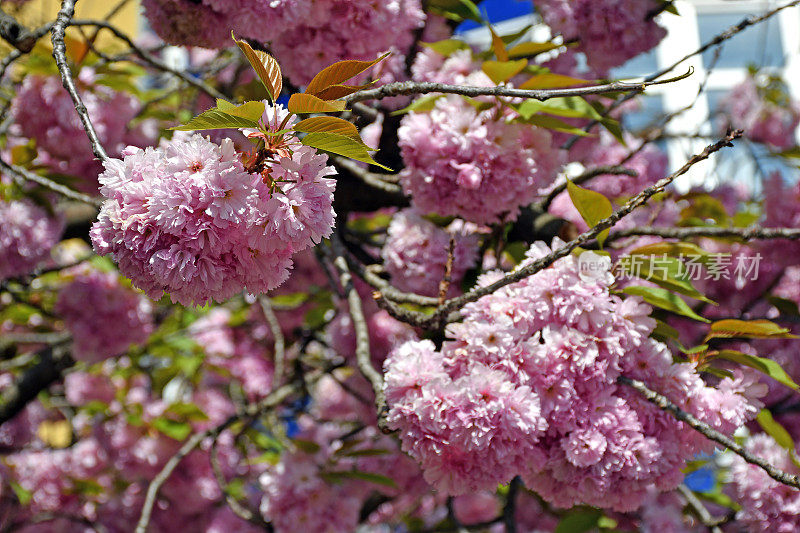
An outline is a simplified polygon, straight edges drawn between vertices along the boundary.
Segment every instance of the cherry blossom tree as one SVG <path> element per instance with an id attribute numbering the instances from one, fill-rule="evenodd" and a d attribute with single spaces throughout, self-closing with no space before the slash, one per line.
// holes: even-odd
<path id="1" fill-rule="evenodd" d="M 778 74 L 755 68 L 723 98 L 709 129 L 684 134 L 706 145 L 673 168 L 658 142 L 675 133 L 669 124 L 682 113 L 694 113 L 697 99 L 640 131 L 624 127 L 640 96 L 659 84 L 667 91 L 694 75 L 687 62 L 788 10 L 800 11 L 797 0 L 754 14 L 643 80 L 613 79 L 614 69 L 656 47 L 665 37 L 664 19 L 681 15 L 671 0 L 535 0 L 537 32 L 500 33 L 471 0 L 143 0 L 140 5 L 153 33 L 134 39 L 107 20 L 76 19 L 75 0 L 61 0 L 57 18 L 36 29 L 20 23 L 24 1 L 0 1 L 0 88 L 0 531 L 374 532 L 795 531 L 800 527 L 800 363 L 796 333 L 800 333 L 800 188 L 797 175 L 799 106 Z M 718 162 L 739 145 L 785 169 L 763 174 L 756 191 L 723 179 Z M 491 40 L 485 48 L 468 43 L 455 31 L 466 20 L 484 26 Z M 679 188 L 677 178 L 701 169 L 716 178 L 709 187 Z M 178 69 L 167 58 L 168 45 L 182 49 L 189 65 Z"/>

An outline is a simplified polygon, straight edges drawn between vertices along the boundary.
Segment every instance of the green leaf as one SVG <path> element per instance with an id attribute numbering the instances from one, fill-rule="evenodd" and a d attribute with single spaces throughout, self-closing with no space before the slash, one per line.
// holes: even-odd
<path id="1" fill-rule="evenodd" d="M 308 95 L 317 95 L 326 89 L 334 85 L 338 85 L 363 72 L 384 60 L 391 53 L 387 53 L 372 61 L 364 61 L 348 60 L 340 61 L 329 66 L 324 69 L 317 74 L 308 85 L 305 92 Z"/>
<path id="2" fill-rule="evenodd" d="M 409 106 L 391 113 L 392 116 L 400 115 L 412 112 L 416 112 L 420 113 L 432 111 L 435 107 L 436 102 L 445 96 L 440 94 L 441 95 L 429 95 L 418 98 L 412 102 Z"/>
<path id="3" fill-rule="evenodd" d="M 183 420 L 192 421 L 203 421 L 208 420 L 208 416 L 196 405 L 191 403 L 183 403 L 180 402 L 169 405 L 165 411 L 165 414 L 170 414 Z"/>
<path id="4" fill-rule="evenodd" d="M 540 89 L 561 88 L 590 84 L 593 82 L 564 75 L 550 73 L 541 74 L 535 75 L 522 84 L 519 88 L 526 90 Z"/>
<path id="5" fill-rule="evenodd" d="M 431 49 L 437 53 L 446 57 L 448 57 L 458 50 L 470 50 L 469 45 L 464 41 L 456 39 L 448 39 L 430 43 L 421 42 L 420 44 Z"/>
<path id="6" fill-rule="evenodd" d="M 733 350 L 722 350 L 718 351 L 710 352 L 708 354 L 718 357 L 753 368 L 774 379 L 780 383 L 794 390 L 800 390 L 798 386 L 779 364 L 773 360 L 756 356 Z"/>
<path id="7" fill-rule="evenodd" d="M 357 480 L 364 481 L 392 488 L 397 488 L 395 481 L 388 477 L 380 474 L 373 473 L 355 470 L 349 471 L 338 471 L 321 473 L 320 476 L 325 480 L 331 483 L 340 483 L 349 480 Z"/>
<path id="8" fill-rule="evenodd" d="M 582 533 L 590 530 L 596 527 L 599 520 L 602 516 L 602 512 L 596 509 L 580 509 L 571 512 L 561 519 L 556 528 L 554 533 Z"/>
<path id="9" fill-rule="evenodd" d="M 191 427 L 189 423 L 177 421 L 163 417 L 157 417 L 152 422 L 153 427 L 164 434 L 176 440 L 181 441 L 185 439 L 191 432 Z"/>
<path id="10" fill-rule="evenodd" d="M 525 58 L 514 61 L 485 61 L 482 66 L 483 72 L 497 85 L 506 82 L 525 68 L 528 62 Z"/>
<path id="11" fill-rule="evenodd" d="M 561 45 L 548 42 L 524 42 L 519 44 L 518 44 L 508 50 L 508 54 L 510 58 L 534 56 L 560 47 Z"/>
<path id="12" fill-rule="evenodd" d="M 344 110 L 346 105 L 344 101 L 337 100 L 331 101 L 326 101 L 309 94 L 296 93 L 292 95 L 288 103 L 288 110 L 293 113 L 297 114 L 306 113 L 321 113 L 340 112 Z"/>
<path id="13" fill-rule="evenodd" d="M 557 116 L 572 118 L 589 118 L 599 120 L 603 119 L 600 113 L 582 97 L 567 97 L 553 98 L 545 101 L 527 100 L 517 107 L 517 112 L 524 117 L 528 118 L 536 113 L 545 113 Z"/>
<path id="14" fill-rule="evenodd" d="M 33 496 L 33 492 L 27 489 L 23 488 L 20 484 L 13 480 L 9 480 L 10 485 L 21 505 L 28 505 L 31 501 Z"/>
<path id="15" fill-rule="evenodd" d="M 656 326 L 651 333 L 651 336 L 660 340 L 664 341 L 668 339 L 679 339 L 679 333 L 676 329 L 664 322 L 660 320 L 656 319 Z"/>
<path id="16" fill-rule="evenodd" d="M 292 441 L 297 448 L 305 453 L 310 454 L 315 454 L 319 452 L 321 448 L 318 444 L 312 441 L 303 439 L 293 439 Z"/>
<path id="17" fill-rule="evenodd" d="M 361 450 L 349 451 L 341 455 L 349 457 L 360 457 L 381 456 L 393 453 L 388 450 L 382 449 L 365 449 Z"/>
<path id="18" fill-rule="evenodd" d="M 318 132 L 333 133 L 345 136 L 357 141 L 361 141 L 361 137 L 355 125 L 341 118 L 323 116 L 325 117 L 314 117 L 303 120 L 297 123 L 294 127 L 295 131 L 310 133 Z"/>
<path id="19" fill-rule="evenodd" d="M 627 143 L 624 134 L 623 130 L 620 124 L 617 120 L 608 117 L 604 117 L 599 123 L 621 144 L 627 148 Z"/>
<path id="20" fill-rule="evenodd" d="M 791 334 L 789 328 L 784 328 L 768 320 L 761 319 L 748 321 L 733 319 L 727 319 L 713 322 L 705 340 L 716 338 L 735 338 L 739 337 L 746 338 L 797 338 L 797 336 Z"/>
<path id="21" fill-rule="evenodd" d="M 697 314 L 676 294 L 668 290 L 661 288 L 638 286 L 629 286 L 622 290 L 623 293 L 635 296 L 639 296 L 645 301 L 651 305 L 696 320 L 704 322 L 709 322 L 711 321 Z"/>
<path id="22" fill-rule="evenodd" d="M 709 252 L 692 243 L 686 242 L 668 242 L 664 242 L 654 243 L 636 248 L 628 252 L 629 255 L 657 255 L 661 256 L 666 255 L 672 257 L 693 257 L 704 258 L 708 256 Z"/>
<path id="23" fill-rule="evenodd" d="M 363 143 L 346 136 L 330 133 L 308 133 L 301 141 L 304 145 L 335 154 L 340 155 L 359 161 L 375 165 L 390 171 L 392 170 L 382 165 L 374 160 L 369 153 L 370 150 L 374 150 Z"/>
<path id="24" fill-rule="evenodd" d="M 505 43 L 494 30 L 490 24 L 487 24 L 489 30 L 491 35 L 491 39 L 492 49 L 497 59 L 501 62 L 507 62 L 509 58 Z"/>
<path id="25" fill-rule="evenodd" d="M 443 16 L 451 20 L 461 21 L 466 20 L 472 20 L 478 22 L 483 21 L 480 11 L 475 3 L 470 0 L 430 0 L 428 4 L 428 10 L 435 14 Z"/>
<path id="26" fill-rule="evenodd" d="M 274 103 L 280 95 L 282 88 L 282 74 L 278 62 L 270 55 L 264 51 L 254 50 L 245 40 L 237 40 L 232 31 L 231 34 L 232 38 L 248 60 L 266 89 L 268 94 L 269 100 Z"/>
<path id="27" fill-rule="evenodd" d="M 789 451 L 793 454 L 795 451 L 795 446 L 792 437 L 782 425 L 775 421 L 771 413 L 768 409 L 762 409 L 758 414 L 756 420 L 765 432 L 772 437 L 779 446 Z"/>
<path id="28" fill-rule="evenodd" d="M 296 293 L 272 296 L 270 299 L 271 303 L 277 310 L 288 309 L 295 309 L 310 299 L 310 295 L 306 292 L 298 292 Z"/>
<path id="29" fill-rule="evenodd" d="M 180 131 L 199 131 L 213 129 L 244 128 L 257 128 L 264 111 L 264 103 L 253 101 L 237 106 L 228 103 L 222 110 L 218 107 L 210 109 L 198 115 L 182 126 L 170 128 L 170 129 Z"/>
<path id="30" fill-rule="evenodd" d="M 700 498 L 720 506 L 738 511 L 742 508 L 738 503 L 731 499 L 728 495 L 721 492 L 698 492 L 697 494 Z"/>
<path id="31" fill-rule="evenodd" d="M 622 270 L 629 274 L 649 281 L 659 286 L 714 305 L 716 304 L 697 290 L 692 284 L 687 271 L 682 261 L 674 257 L 650 255 L 624 256 L 619 263 Z"/>
<path id="32" fill-rule="evenodd" d="M 776 308 L 781 314 L 791 316 L 800 316 L 800 310 L 797 303 L 795 301 L 773 295 L 766 296 L 766 300 Z"/>
<path id="33" fill-rule="evenodd" d="M 594 227 L 602 220 L 610 216 L 613 212 L 613 208 L 611 202 L 602 194 L 592 190 L 582 188 L 574 184 L 571 180 L 567 180 L 567 189 L 571 200 L 583 219 L 589 227 Z M 598 235 L 597 240 L 601 247 L 610 230 L 606 229 Z"/>
<path id="34" fill-rule="evenodd" d="M 581 136 L 581 137 L 590 135 L 582 129 L 571 125 L 561 120 L 551 116 L 545 115 L 535 115 L 523 121 L 526 123 L 552 130 L 571 134 Z"/>

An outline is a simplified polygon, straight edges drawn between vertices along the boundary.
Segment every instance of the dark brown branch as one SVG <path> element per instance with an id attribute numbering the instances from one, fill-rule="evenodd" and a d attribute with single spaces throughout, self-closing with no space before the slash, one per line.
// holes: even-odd
<path id="1" fill-rule="evenodd" d="M 760 458 L 753 455 L 731 438 L 699 420 L 693 415 L 681 409 L 665 396 L 649 388 L 643 382 L 623 376 L 617 377 L 617 382 L 631 387 L 644 396 L 647 400 L 663 410 L 673 415 L 676 419 L 685 423 L 711 440 L 729 449 L 741 457 L 747 462 L 763 469 L 770 477 L 779 482 L 795 488 L 800 488 L 800 480 L 797 476 L 784 472 Z"/>
<path id="2" fill-rule="evenodd" d="M 13 17 L 0 8 L 0 36 L 22 53 L 27 53 L 31 51 L 35 45 L 37 38 L 30 30 L 20 23 Z"/>
<path id="3" fill-rule="evenodd" d="M 402 189 L 398 184 L 387 180 L 396 178 L 391 175 L 383 175 L 371 172 L 361 166 L 355 161 L 342 157 L 332 157 L 335 166 L 345 170 L 358 178 L 366 184 L 372 187 L 393 195 L 397 195 L 402 196 Z"/>
<path id="4" fill-rule="evenodd" d="M 562 97 L 595 95 L 613 92 L 621 92 L 642 93 L 648 86 L 676 82 L 688 77 L 694 72 L 690 69 L 686 74 L 665 80 L 632 83 L 618 81 L 600 85 L 561 89 L 548 89 L 530 90 L 516 89 L 504 86 L 484 87 L 453 85 L 429 82 L 400 82 L 390 83 L 374 89 L 367 89 L 357 92 L 346 98 L 348 104 L 367 100 L 371 100 L 404 95 L 419 95 L 433 93 L 456 94 L 470 97 L 485 96 L 525 98 L 543 101 L 553 98 Z"/>
<path id="5" fill-rule="evenodd" d="M 10 420 L 15 416 L 42 391 L 47 389 L 50 385 L 61 379 L 63 371 L 74 364 L 74 363 L 65 344 L 45 347 L 40 354 L 40 361 L 35 365 L 27 370 L 18 381 L 5 389 L 2 395 L 2 404 L 0 404 L 0 425 Z"/>

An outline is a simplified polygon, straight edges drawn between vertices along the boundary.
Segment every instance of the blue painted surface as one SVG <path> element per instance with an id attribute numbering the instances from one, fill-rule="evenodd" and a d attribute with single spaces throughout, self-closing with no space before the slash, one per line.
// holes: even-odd
<path id="1" fill-rule="evenodd" d="M 492 23 L 495 23 L 530 14 L 533 10 L 533 4 L 532 0 L 484 0 L 477 3 L 483 15 Z M 461 32 L 476 28 L 480 25 L 473 21 L 466 21 L 459 26 L 457 32 Z"/>
<path id="2" fill-rule="evenodd" d="M 692 472 L 685 476 L 684 482 L 686 486 L 695 491 L 700 492 L 707 492 L 712 490 L 715 485 L 715 473 L 710 467 L 704 467 Z"/>

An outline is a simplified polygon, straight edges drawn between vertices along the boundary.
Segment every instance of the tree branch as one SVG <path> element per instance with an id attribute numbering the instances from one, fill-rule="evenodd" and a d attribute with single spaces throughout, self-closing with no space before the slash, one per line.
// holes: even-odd
<path id="1" fill-rule="evenodd" d="M 722 533 L 717 520 L 715 520 L 708 510 L 691 489 L 690 489 L 684 484 L 680 484 L 677 489 L 686 501 L 688 505 L 703 525 L 709 528 L 712 533 Z"/>
<path id="2" fill-rule="evenodd" d="M 632 83 L 617 81 L 605 84 L 592 86 L 560 89 L 546 89 L 530 90 L 516 89 L 504 86 L 486 87 L 455 85 L 427 82 L 415 82 L 411 81 L 390 83 L 373 89 L 367 89 L 354 93 L 345 99 L 348 104 L 364 101 L 404 95 L 417 95 L 435 93 L 455 94 L 471 97 L 481 96 L 514 97 L 543 101 L 553 98 L 562 97 L 595 95 L 613 92 L 622 92 L 641 93 L 649 86 L 676 82 L 693 75 L 693 68 L 685 74 L 665 80 Z"/>
<path id="3" fill-rule="evenodd" d="M 22 53 L 27 53 L 31 51 L 35 45 L 37 38 L 34 34 L 23 25 L 18 22 L 14 17 L 10 15 L 0 8 L 0 36 Z"/>
<path id="4" fill-rule="evenodd" d="M 633 236 L 657 236 L 665 238 L 686 239 L 698 237 L 721 238 L 737 238 L 745 241 L 763 239 L 784 239 L 795 240 L 800 239 L 800 228 L 764 228 L 756 226 L 745 228 L 709 227 L 636 227 L 612 232 L 606 240 L 607 242 Z"/>
<path id="5" fill-rule="evenodd" d="M 52 27 L 51 34 L 51 39 L 53 47 L 53 56 L 61 76 L 63 86 L 67 90 L 71 97 L 84 129 L 92 145 L 92 149 L 95 156 L 104 162 L 108 157 L 100 141 L 83 102 L 75 85 L 66 55 L 65 32 L 73 17 L 76 0 L 62 0 L 61 8 Z"/>
<path id="6" fill-rule="evenodd" d="M 681 409 L 665 396 L 647 387 L 643 382 L 623 376 L 618 376 L 617 382 L 631 387 L 643 395 L 647 400 L 663 410 L 673 415 L 676 419 L 685 423 L 711 440 L 729 449 L 741 457 L 747 462 L 761 468 L 772 478 L 780 483 L 800 489 L 800 479 L 796 476 L 785 472 L 775 467 L 764 460 L 753 455 L 731 438 L 699 420 L 693 415 Z"/>
<path id="7" fill-rule="evenodd" d="M 156 69 L 167 73 L 200 90 L 215 99 L 228 99 L 228 97 L 213 87 L 202 81 L 193 77 L 187 73 L 173 68 L 164 63 L 154 56 L 134 43 L 131 38 L 114 26 L 104 21 L 90 20 L 81 19 L 72 21 L 71 25 L 76 26 L 92 26 L 110 31 L 114 36 L 123 41 L 130 47 L 132 52 L 147 64 Z"/>
<path id="8" fill-rule="evenodd" d="M 661 192 L 676 179 L 687 172 L 690 168 L 724 147 L 732 146 L 732 141 L 742 136 L 742 131 L 730 132 L 722 139 L 706 147 L 702 152 L 691 157 L 678 171 L 660 180 L 629 200 L 626 204 L 590 229 L 557 250 L 510 273 L 499 280 L 487 286 L 474 289 L 464 295 L 448 300 L 430 316 L 403 308 L 386 299 L 379 301 L 383 308 L 397 318 L 413 325 L 427 329 L 439 329 L 450 313 L 503 287 L 532 275 L 549 266 L 559 259 L 568 255 L 575 249 L 594 239 L 602 232 L 612 227 L 620 220 L 645 203 L 653 196 Z"/>
<path id="9" fill-rule="evenodd" d="M 370 352 L 369 332 L 363 310 L 360 296 L 355 288 L 347 261 L 345 248 L 338 235 L 334 233 L 331 238 L 331 242 L 334 255 L 334 264 L 339 274 L 340 282 L 345 291 L 350 316 L 352 321 L 356 339 L 356 359 L 359 370 L 371 385 L 375 395 L 375 401 L 378 413 L 378 419 L 381 420 L 386 409 L 385 395 L 383 389 L 383 376 L 372 364 Z"/>
<path id="10" fill-rule="evenodd" d="M 40 354 L 40 361 L 35 365 L 27 370 L 18 381 L 5 389 L 2 396 L 2 404 L 0 404 L 0 425 L 10 420 L 26 407 L 28 403 L 35 399 L 37 395 L 62 377 L 62 372 L 74 364 L 74 363 L 65 344 L 45 347 Z"/>
<path id="11" fill-rule="evenodd" d="M 278 387 L 283 377 L 285 360 L 285 339 L 278 320 L 273 309 L 269 298 L 265 295 L 259 295 L 258 300 L 264 317 L 267 322 L 274 339 L 274 365 L 273 388 Z"/>
<path id="12" fill-rule="evenodd" d="M 384 175 L 371 172 L 364 168 L 354 161 L 342 157 L 334 156 L 332 160 L 335 166 L 345 170 L 358 178 L 366 184 L 372 187 L 393 195 L 397 195 L 402 196 L 402 189 L 398 184 L 388 181 L 387 178 L 395 178 L 391 175 Z"/>
<path id="13" fill-rule="evenodd" d="M 135 533 L 146 533 L 158 492 L 182 460 L 197 447 L 208 437 L 215 438 L 226 429 L 241 419 L 246 418 L 253 418 L 264 412 L 277 406 L 298 390 L 298 383 L 290 383 L 274 391 L 259 402 L 247 405 L 243 412 L 231 416 L 219 425 L 197 433 L 188 439 L 181 447 L 176 454 L 169 459 L 161 470 L 153 479 L 148 487 L 140 516 L 135 529 Z"/>
<path id="14" fill-rule="evenodd" d="M 98 207 L 102 206 L 103 200 L 78 192 L 41 175 L 29 171 L 21 167 L 7 163 L 0 157 L 0 168 L 1 168 L 20 179 L 27 180 L 38 184 L 67 198 Z"/>
<path id="15" fill-rule="evenodd" d="M 603 175 L 626 175 L 632 177 L 638 177 L 638 172 L 630 168 L 619 165 L 613 166 L 601 166 L 589 169 L 571 180 L 574 184 L 579 185 L 584 183 L 596 177 Z M 540 204 L 540 209 L 546 212 L 549 206 L 556 197 L 567 189 L 567 181 L 555 187 Z"/>

